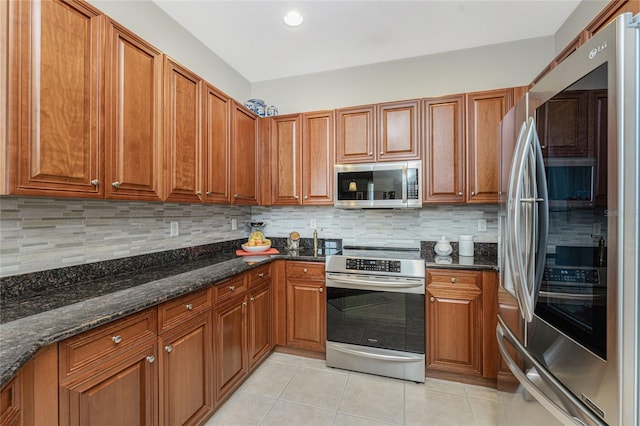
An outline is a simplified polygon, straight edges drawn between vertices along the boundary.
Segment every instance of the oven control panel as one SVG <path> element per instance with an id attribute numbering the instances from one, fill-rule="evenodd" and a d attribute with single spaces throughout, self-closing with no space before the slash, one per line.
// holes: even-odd
<path id="1" fill-rule="evenodd" d="M 401 261 L 397 260 L 371 259 L 353 258 L 346 258 L 346 269 L 349 270 L 365 271 L 380 272 L 384 272 L 401 273 Z"/>
<path id="2" fill-rule="evenodd" d="M 574 283 L 595 284 L 599 284 L 599 275 L 598 270 L 594 269 L 556 268 L 545 268 L 543 277 L 543 281 L 563 283 Z"/>

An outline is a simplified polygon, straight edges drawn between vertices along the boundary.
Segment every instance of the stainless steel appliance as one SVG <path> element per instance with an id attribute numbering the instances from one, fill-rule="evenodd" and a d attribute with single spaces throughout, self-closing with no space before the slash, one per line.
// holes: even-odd
<path id="1" fill-rule="evenodd" d="M 326 360 L 327 366 L 421 382 L 425 382 L 425 264 L 420 255 L 419 247 L 396 247 L 354 246 L 343 240 L 343 254 L 328 256 L 326 262 L 327 311 L 327 329 Z"/>
<path id="2" fill-rule="evenodd" d="M 498 378 L 499 402 L 498 419 L 500 424 L 585 424 L 636 425 L 640 423 L 639 392 L 639 340 L 640 291 L 638 283 L 639 231 L 639 74 L 638 59 L 640 18 L 625 14 L 599 32 L 547 75 L 505 116 L 501 124 L 500 243 L 500 281 L 497 335 L 500 351 L 508 371 L 502 371 Z"/>
<path id="3" fill-rule="evenodd" d="M 422 168 L 421 161 L 406 161 L 404 162 L 393 162 L 358 164 L 340 164 L 334 166 L 335 180 L 335 207 L 344 208 L 422 208 Z"/>

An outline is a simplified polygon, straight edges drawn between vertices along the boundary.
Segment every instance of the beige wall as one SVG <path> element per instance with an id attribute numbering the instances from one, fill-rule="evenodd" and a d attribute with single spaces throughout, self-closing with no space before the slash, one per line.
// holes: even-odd
<path id="1" fill-rule="evenodd" d="M 153 3 L 147 0 L 141 1 L 136 0 L 132 1 L 87 0 L 104 13 L 144 39 L 218 88 L 237 100 L 243 101 L 250 98 L 251 87 L 249 82 L 218 56 L 204 45 Z"/>
<path id="2" fill-rule="evenodd" d="M 608 0 L 583 0 L 556 33 L 555 38 L 555 47 L 556 53 L 561 52 L 590 22 L 609 2 Z"/>

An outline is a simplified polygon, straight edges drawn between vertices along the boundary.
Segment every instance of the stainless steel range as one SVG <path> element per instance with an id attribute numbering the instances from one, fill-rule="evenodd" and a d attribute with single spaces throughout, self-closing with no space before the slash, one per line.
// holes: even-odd
<path id="1" fill-rule="evenodd" d="M 402 247 L 356 246 L 344 241 L 342 254 L 329 256 L 326 261 L 327 311 L 327 330 L 326 361 L 328 366 L 420 382 L 425 382 L 425 263 L 421 257 L 418 244 Z"/>

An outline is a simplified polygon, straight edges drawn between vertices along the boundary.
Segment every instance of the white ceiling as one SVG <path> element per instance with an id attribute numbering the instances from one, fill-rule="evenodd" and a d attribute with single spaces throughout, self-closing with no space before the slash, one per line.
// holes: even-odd
<path id="1" fill-rule="evenodd" d="M 305 1 L 153 0 L 159 7 L 251 82 L 256 82 L 394 60 L 531 38 L 554 35 L 581 0 L 503 0 L 437 1 L 433 0 L 411 1 L 404 0 L 386 1 L 336 1 L 314 0 Z M 298 28 L 285 27 L 282 18 L 291 8 L 303 13 L 304 23 Z"/>

